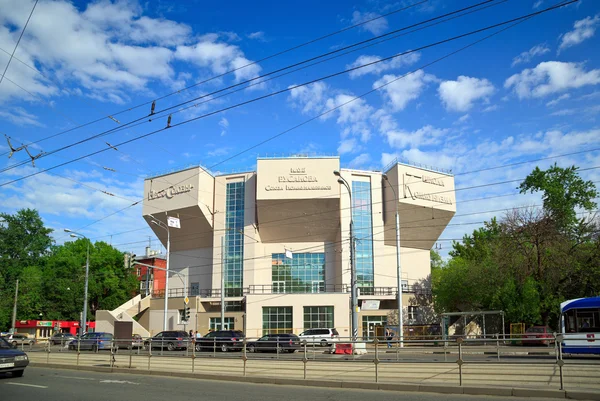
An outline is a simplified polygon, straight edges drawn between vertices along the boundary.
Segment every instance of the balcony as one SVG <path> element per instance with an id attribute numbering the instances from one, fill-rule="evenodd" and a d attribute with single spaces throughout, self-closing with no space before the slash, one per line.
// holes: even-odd
<path id="1" fill-rule="evenodd" d="M 335 285 L 327 285 L 322 284 L 313 286 L 308 285 L 294 288 L 284 288 L 280 285 L 253 285 L 243 288 L 233 288 L 225 289 L 225 298 L 240 298 L 247 295 L 292 294 L 342 293 L 350 294 L 350 285 L 345 284 Z M 221 289 L 195 289 L 189 288 L 187 292 L 182 288 L 171 288 L 169 291 L 169 297 L 174 298 L 187 296 L 192 297 L 198 296 L 202 298 L 220 298 L 221 294 Z M 397 296 L 397 287 L 359 287 L 359 296 Z M 402 293 L 414 293 L 418 291 L 421 293 L 430 293 L 430 289 L 425 291 L 412 285 L 404 285 L 402 289 Z M 160 298 L 164 297 L 164 290 L 152 291 L 153 298 Z"/>

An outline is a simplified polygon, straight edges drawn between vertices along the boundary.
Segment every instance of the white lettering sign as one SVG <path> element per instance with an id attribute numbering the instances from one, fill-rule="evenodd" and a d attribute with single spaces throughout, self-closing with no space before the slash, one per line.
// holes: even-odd
<path id="1" fill-rule="evenodd" d="M 289 175 L 282 175 L 277 177 L 278 184 L 274 185 L 265 185 L 265 191 L 285 191 L 306 190 L 327 191 L 331 190 L 331 186 L 327 185 L 292 185 L 296 184 L 317 183 L 319 181 L 316 176 L 308 175 L 305 167 L 291 167 L 289 170 Z"/>
<path id="2" fill-rule="evenodd" d="M 152 200 L 164 197 L 168 199 L 172 198 L 176 195 L 184 193 L 189 192 L 193 189 L 193 184 L 186 184 L 185 185 L 181 185 L 169 187 L 158 191 L 151 190 L 148 195 L 148 200 Z"/>
<path id="3" fill-rule="evenodd" d="M 424 193 L 418 192 L 414 192 L 413 197 L 413 199 L 417 198 L 434 202 L 447 204 L 451 205 L 453 204 L 451 198 L 441 195 Z"/>
<path id="4" fill-rule="evenodd" d="M 434 177 L 423 175 L 422 180 L 423 182 L 439 186 L 445 186 L 444 182 L 443 182 L 442 178 Z"/>

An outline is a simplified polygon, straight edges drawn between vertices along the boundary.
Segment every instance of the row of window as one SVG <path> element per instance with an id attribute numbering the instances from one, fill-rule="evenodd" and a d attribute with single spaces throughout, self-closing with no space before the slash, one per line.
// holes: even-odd
<path id="1" fill-rule="evenodd" d="M 244 231 L 245 186 L 245 182 L 234 182 L 227 184 L 226 190 L 225 239 L 225 250 L 221 251 L 225 253 L 224 262 L 224 271 L 225 291 L 227 296 L 237 296 L 242 295 L 243 279 L 243 263 L 244 251 L 243 246 L 244 238 L 243 229 Z"/>
<path id="2" fill-rule="evenodd" d="M 292 333 L 294 328 L 293 325 L 293 307 L 263 307 L 263 335 L 279 333 Z M 303 329 L 320 328 L 330 328 L 334 327 L 334 320 L 333 316 L 334 310 L 334 306 L 303 306 L 303 313 L 304 322 Z"/>

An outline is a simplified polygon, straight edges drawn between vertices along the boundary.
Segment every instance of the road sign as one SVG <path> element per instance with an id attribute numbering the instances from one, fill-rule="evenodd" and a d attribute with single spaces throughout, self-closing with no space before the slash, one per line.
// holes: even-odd
<path id="1" fill-rule="evenodd" d="M 167 220 L 168 227 L 181 228 L 180 221 L 180 219 L 178 218 L 169 216 Z"/>
<path id="2" fill-rule="evenodd" d="M 186 296 L 184 300 L 184 303 L 187 305 L 189 302 L 189 298 Z"/>

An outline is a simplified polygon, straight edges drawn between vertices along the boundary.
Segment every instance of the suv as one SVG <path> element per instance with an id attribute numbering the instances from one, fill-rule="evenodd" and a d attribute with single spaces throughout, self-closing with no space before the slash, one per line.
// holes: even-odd
<path id="1" fill-rule="evenodd" d="M 148 339 L 144 343 L 144 347 L 147 349 L 151 349 L 158 348 L 162 349 L 166 347 L 170 351 L 181 349 L 187 349 L 189 344 L 190 340 L 188 333 L 184 331 L 163 331 Z"/>
<path id="2" fill-rule="evenodd" d="M 285 334 L 271 334 L 265 335 L 257 340 L 247 343 L 247 348 L 248 352 L 274 352 L 281 353 L 285 351 L 292 353 L 300 349 L 300 338 L 294 334 Z"/>
<path id="3" fill-rule="evenodd" d="M 234 330 L 220 330 L 208 333 L 206 336 L 196 339 L 195 350 L 198 352 L 205 350 L 219 349 L 223 352 L 241 350 L 243 347 L 244 334 L 240 331 Z"/>
<path id="4" fill-rule="evenodd" d="M 18 345 L 23 345 L 27 344 L 31 346 L 35 343 L 35 339 L 29 339 L 28 335 L 24 334 L 19 334 L 15 333 L 13 334 L 9 334 L 3 337 L 7 342 L 16 347 Z"/>
<path id="5" fill-rule="evenodd" d="M 63 345 L 67 344 L 75 338 L 73 334 L 69 333 L 62 333 L 58 332 L 58 333 L 53 334 L 49 341 L 50 345 L 55 345 L 59 344 Z"/>
<path id="6" fill-rule="evenodd" d="M 309 329 L 305 331 L 298 336 L 300 341 L 306 341 L 307 344 L 319 344 L 322 346 L 327 346 L 334 342 L 339 341 L 339 335 L 338 331 L 334 328 L 316 328 L 314 329 Z"/>

